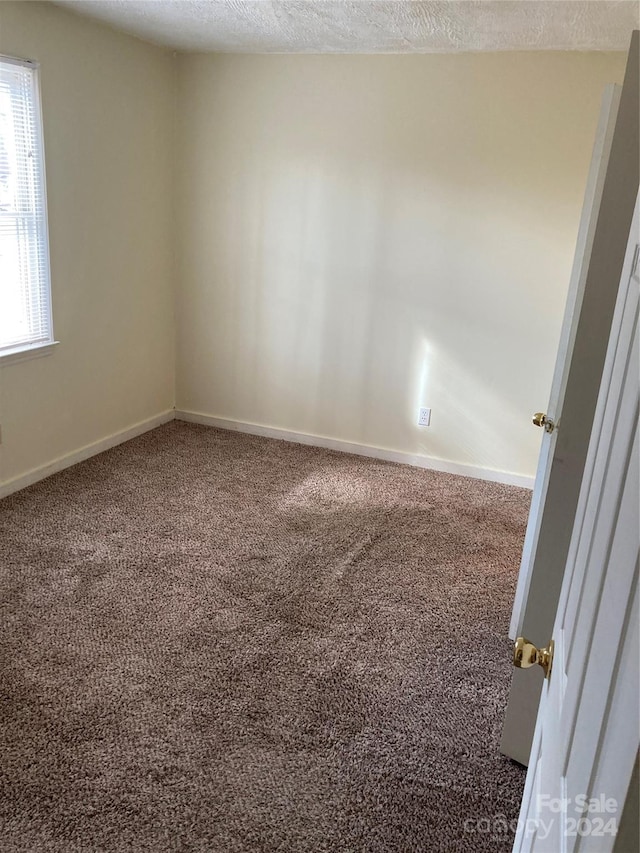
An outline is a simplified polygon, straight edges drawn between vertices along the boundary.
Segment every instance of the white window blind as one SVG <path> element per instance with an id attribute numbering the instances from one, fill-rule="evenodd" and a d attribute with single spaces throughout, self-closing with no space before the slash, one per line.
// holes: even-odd
<path id="1" fill-rule="evenodd" d="M 44 170 L 44 158 L 37 70 L 36 64 L 0 56 L 0 356 L 53 342 Z"/>

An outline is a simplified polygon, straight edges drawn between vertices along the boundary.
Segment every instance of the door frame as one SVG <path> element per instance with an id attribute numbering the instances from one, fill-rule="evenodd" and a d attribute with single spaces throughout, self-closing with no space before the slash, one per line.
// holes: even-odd
<path id="1" fill-rule="evenodd" d="M 629 519 L 637 519 L 639 462 L 638 457 L 638 408 L 640 399 L 638 326 L 640 297 L 640 196 L 639 192 L 627 248 L 581 489 L 553 632 L 556 651 L 549 680 L 544 684 L 514 850 L 520 853 L 543 853 L 547 834 L 553 833 L 556 844 L 570 850 L 577 833 L 563 833 L 563 821 L 586 819 L 585 850 L 613 851 L 616 839 L 612 831 L 590 837 L 590 814 L 577 815 L 575 804 L 564 801 L 562 808 L 550 807 L 550 801 L 573 793 L 563 788 L 564 764 L 561 741 L 571 742 L 571 755 L 581 755 L 583 780 L 581 795 L 590 799 L 604 795 L 614 804 L 598 820 L 620 821 L 622 804 L 627 802 L 639 744 L 637 647 L 640 622 L 638 610 L 638 557 L 640 553 L 640 528 Z M 565 638 L 572 644 L 567 655 L 572 670 L 563 671 Z M 552 741 L 561 738 L 551 755 L 545 754 L 544 743 L 549 749 L 549 733 Z"/>
<path id="2" fill-rule="evenodd" d="M 580 329 L 570 353 L 562 411 L 551 413 L 559 422 L 554 448 L 553 464 L 542 506 L 539 532 L 529 578 L 524 581 L 526 591 L 519 598 L 520 606 L 512 623 L 510 636 L 524 635 L 538 647 L 546 646 L 551 636 L 566 562 L 610 331 L 640 179 L 640 32 L 634 31 L 632 39 L 600 202 L 596 213 L 591 252 L 587 262 L 579 320 Z M 529 761 L 542 682 L 542 677 L 515 669 L 503 727 L 501 751 L 525 766 Z"/>

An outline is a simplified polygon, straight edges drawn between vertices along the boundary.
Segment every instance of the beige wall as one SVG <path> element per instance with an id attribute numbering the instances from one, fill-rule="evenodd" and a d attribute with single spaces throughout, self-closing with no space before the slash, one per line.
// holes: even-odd
<path id="1" fill-rule="evenodd" d="M 47 176 L 55 336 L 61 343 L 51 356 L 0 368 L 0 482 L 9 480 L 173 407 L 174 397 L 174 350 L 172 290 L 172 207 L 171 202 L 174 65 L 171 54 L 46 4 L 0 2 L 0 53 L 40 60 Z"/>
<path id="2" fill-rule="evenodd" d="M 507 53 L 488 55 L 368 56 L 182 56 L 178 63 L 178 189 L 177 408 L 527 475 L 535 472 L 540 435 L 530 424 L 531 412 L 546 407 L 591 150 L 604 85 L 622 80 L 625 59 L 622 54 Z M 433 407 L 432 426 L 422 430 L 415 425 L 419 405 Z"/>
<path id="3" fill-rule="evenodd" d="M 173 284 L 177 309 L 177 404 L 180 409 L 527 475 L 535 470 L 540 435 L 529 424 L 530 413 L 546 404 L 602 86 L 623 76 L 624 55 L 555 53 L 433 56 L 185 56 L 178 59 L 178 115 L 175 121 L 174 60 L 165 52 L 48 4 L 2 2 L 0 6 L 0 52 L 41 61 L 55 326 L 60 345 L 52 356 L 0 368 L 0 483 L 8 481 L 170 409 L 175 402 Z M 433 407 L 432 427 L 414 426 L 419 404 Z"/>

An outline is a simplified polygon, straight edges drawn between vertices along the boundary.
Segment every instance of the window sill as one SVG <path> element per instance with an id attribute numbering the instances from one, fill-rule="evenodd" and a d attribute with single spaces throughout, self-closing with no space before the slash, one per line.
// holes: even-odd
<path id="1" fill-rule="evenodd" d="M 50 355 L 59 342 L 55 341 L 42 344 L 8 350 L 4 352 L 0 352 L 0 367 L 32 359 Z"/>

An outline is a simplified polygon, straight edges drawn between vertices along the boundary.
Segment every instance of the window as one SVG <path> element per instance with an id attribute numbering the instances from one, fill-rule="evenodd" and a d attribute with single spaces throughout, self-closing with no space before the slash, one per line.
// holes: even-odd
<path id="1" fill-rule="evenodd" d="M 0 56 L 0 357 L 40 350 L 53 342 L 43 149 L 37 63 Z"/>

